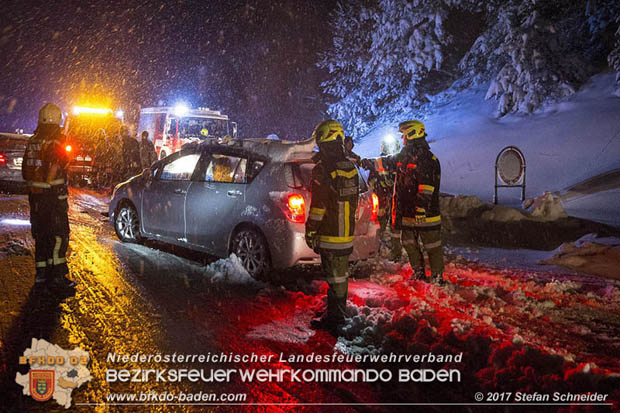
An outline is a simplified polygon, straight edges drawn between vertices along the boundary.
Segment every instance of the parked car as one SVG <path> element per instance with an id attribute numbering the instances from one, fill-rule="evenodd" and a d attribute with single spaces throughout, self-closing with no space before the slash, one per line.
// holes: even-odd
<path id="1" fill-rule="evenodd" d="M 120 241 L 139 242 L 145 239 L 154 239 L 223 257 L 235 252 L 251 276 L 264 276 L 273 269 L 286 268 L 301 264 L 319 264 L 321 258 L 306 245 L 304 236 L 311 195 L 309 190 L 311 172 L 314 166 L 312 148 L 315 144 L 298 145 L 272 141 L 258 141 L 244 140 L 222 145 L 210 142 L 185 145 L 181 150 L 155 163 L 141 174 L 117 186 L 114 191 L 109 207 L 110 220 Z M 367 259 L 378 251 L 379 244 L 377 216 L 378 200 L 362 177 L 360 181 L 360 199 L 356 217 L 356 237 L 351 260 Z"/>
<path id="2" fill-rule="evenodd" d="M 14 192 L 23 192 L 26 188 L 26 183 L 22 177 L 21 168 L 24 154 L 29 136 L 27 135 L 8 133 L 0 133 L 0 190 Z"/>

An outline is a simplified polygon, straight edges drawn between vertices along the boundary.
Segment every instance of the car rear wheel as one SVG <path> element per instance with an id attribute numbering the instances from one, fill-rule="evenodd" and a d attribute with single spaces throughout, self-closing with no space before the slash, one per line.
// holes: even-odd
<path id="1" fill-rule="evenodd" d="M 138 243 L 142 241 L 142 238 L 140 234 L 139 223 L 139 219 L 135 208 L 130 204 L 126 202 L 120 206 L 115 216 L 115 231 L 119 239 L 124 242 L 134 243 Z"/>
<path id="2" fill-rule="evenodd" d="M 253 278 L 258 279 L 267 275 L 271 268 L 269 253 L 266 241 L 262 235 L 257 231 L 253 229 L 242 229 L 235 234 L 232 243 L 232 251 L 241 261 L 244 267 Z"/>

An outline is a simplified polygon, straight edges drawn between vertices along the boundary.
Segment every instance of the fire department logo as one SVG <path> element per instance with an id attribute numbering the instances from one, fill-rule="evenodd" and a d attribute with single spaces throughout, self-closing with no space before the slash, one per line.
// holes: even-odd
<path id="1" fill-rule="evenodd" d="M 49 400 L 52 396 L 54 392 L 55 375 L 55 371 L 51 370 L 32 370 L 29 372 L 30 380 L 30 390 L 31 396 L 34 400 L 42 402 Z"/>
<path id="2" fill-rule="evenodd" d="M 19 357 L 19 366 L 30 366 L 28 373 L 24 374 L 17 372 L 15 379 L 16 383 L 23 387 L 22 391 L 23 395 L 30 396 L 38 402 L 44 402 L 53 399 L 60 405 L 69 408 L 72 402 L 72 392 L 93 378 L 87 367 L 90 359 L 89 354 L 85 351 L 77 347 L 72 350 L 67 350 L 41 339 L 32 338 L 31 346 L 24 351 L 23 355 Z"/>

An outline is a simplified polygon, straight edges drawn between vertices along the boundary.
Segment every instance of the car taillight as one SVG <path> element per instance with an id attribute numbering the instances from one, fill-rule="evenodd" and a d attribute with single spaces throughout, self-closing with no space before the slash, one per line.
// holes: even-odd
<path id="1" fill-rule="evenodd" d="M 379 199 L 377 195 L 373 192 L 371 197 L 372 201 L 371 219 L 374 223 L 378 221 L 378 219 Z"/>
<path id="2" fill-rule="evenodd" d="M 289 194 L 286 201 L 286 205 L 285 214 L 288 220 L 295 223 L 305 223 L 305 201 L 302 195 L 296 194 Z"/>
<path id="3" fill-rule="evenodd" d="M 0 153 L 0 164 L 5 164 L 6 162 L 6 158 L 4 154 Z"/>

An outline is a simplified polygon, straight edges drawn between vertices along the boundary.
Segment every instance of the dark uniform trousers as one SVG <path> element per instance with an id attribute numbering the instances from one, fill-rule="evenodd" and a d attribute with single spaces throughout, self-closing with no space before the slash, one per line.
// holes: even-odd
<path id="1" fill-rule="evenodd" d="M 31 231 L 35 242 L 35 261 L 37 278 L 57 278 L 69 273 L 66 260 L 69 237 L 68 204 L 66 197 L 57 195 L 50 192 L 29 194 Z"/>
<path id="2" fill-rule="evenodd" d="M 403 229 L 401 237 L 402 244 L 406 251 L 410 260 L 411 265 L 414 272 L 424 272 L 424 258 L 422 250 L 422 245 L 429 257 L 430 270 L 432 275 L 441 275 L 444 271 L 444 262 L 441 238 L 441 233 L 440 229 L 427 230 L 409 229 Z"/>

